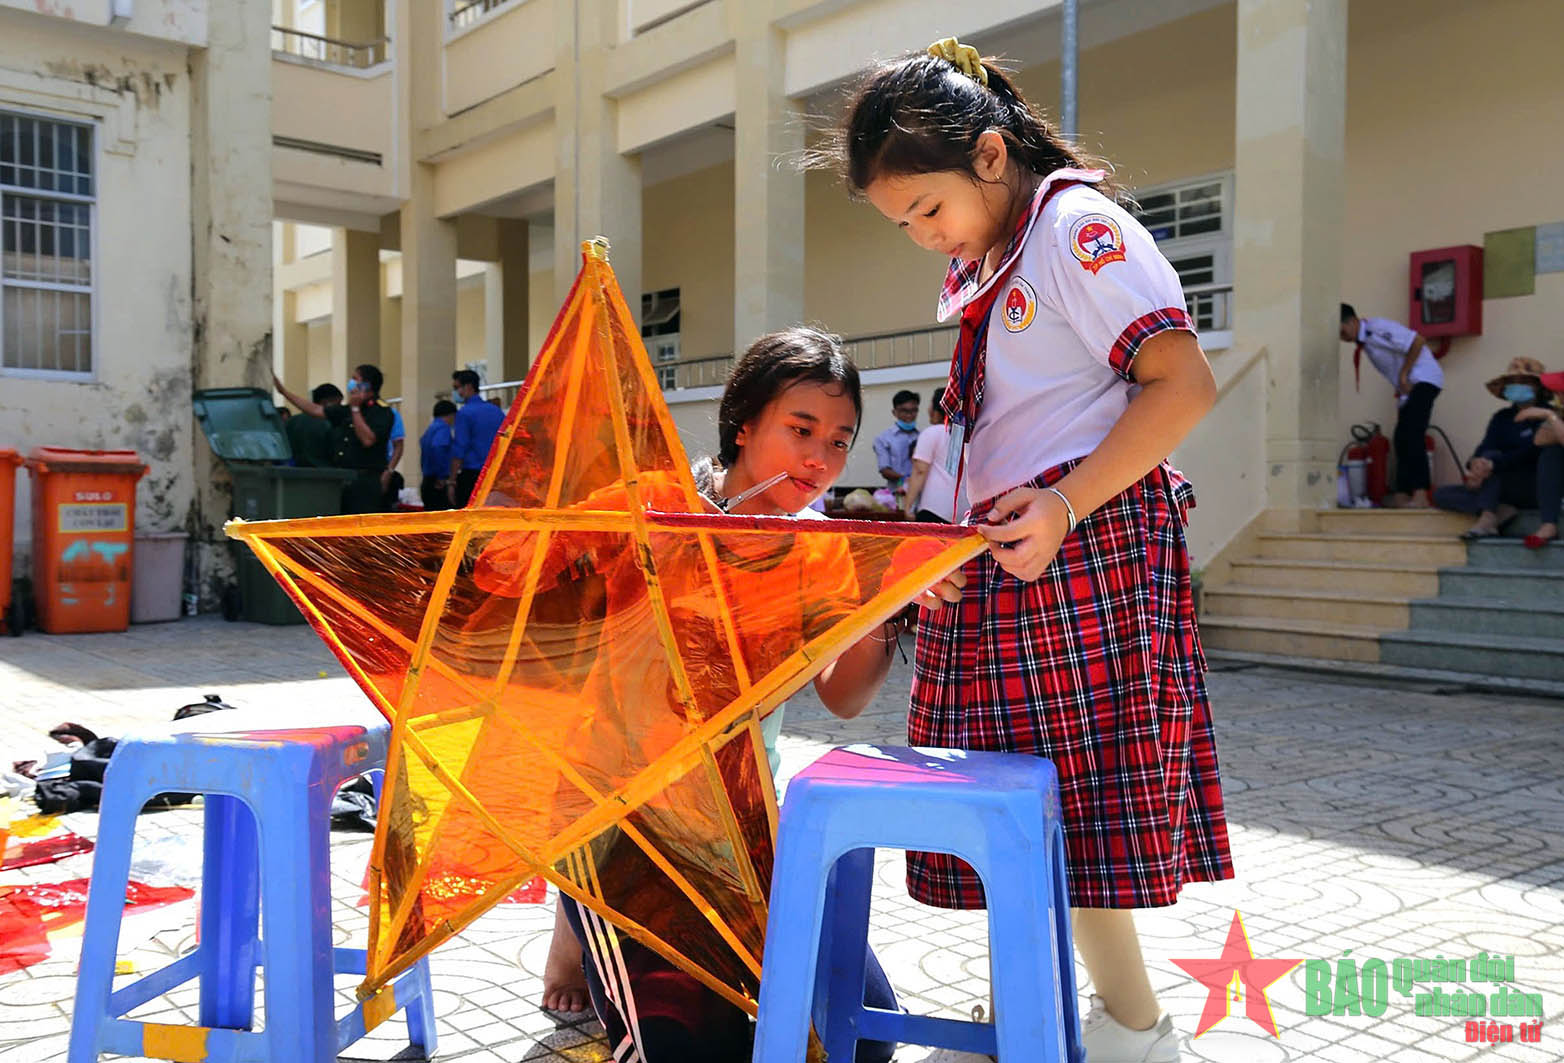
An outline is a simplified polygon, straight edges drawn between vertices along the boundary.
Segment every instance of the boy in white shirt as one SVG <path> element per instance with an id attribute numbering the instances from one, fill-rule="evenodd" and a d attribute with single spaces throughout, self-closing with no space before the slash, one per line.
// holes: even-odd
<path id="1" fill-rule="evenodd" d="M 1362 354 L 1367 354 L 1374 367 L 1393 384 L 1399 409 L 1393 440 L 1396 457 L 1395 490 L 1386 503 L 1393 507 L 1428 507 L 1431 483 L 1425 441 L 1434 402 L 1443 387 L 1443 372 L 1423 337 L 1410 328 L 1385 318 L 1359 319 L 1352 305 L 1341 303 L 1340 340 L 1354 344 L 1354 366 L 1356 378 Z"/>

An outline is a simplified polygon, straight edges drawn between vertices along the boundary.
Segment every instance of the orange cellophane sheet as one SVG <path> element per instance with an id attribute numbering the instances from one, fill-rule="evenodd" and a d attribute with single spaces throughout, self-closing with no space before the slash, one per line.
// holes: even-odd
<path id="1" fill-rule="evenodd" d="M 248 543 L 393 726 L 387 772 L 371 865 L 369 970 L 359 995 L 366 997 L 538 873 L 734 1003 L 755 1012 L 778 807 L 759 727 L 762 718 L 917 593 L 983 549 L 982 537 L 959 527 L 724 515 L 699 495 L 662 394 L 600 244 L 586 244 L 582 272 L 499 432 L 468 509 L 228 524 L 229 534 Z"/>

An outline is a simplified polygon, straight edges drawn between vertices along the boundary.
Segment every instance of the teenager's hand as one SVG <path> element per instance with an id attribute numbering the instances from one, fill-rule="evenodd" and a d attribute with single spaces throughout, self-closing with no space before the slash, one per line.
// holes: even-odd
<path id="1" fill-rule="evenodd" d="M 918 539 L 910 539 L 896 548 L 890 564 L 881 579 L 881 589 L 901 578 L 939 553 L 941 548 L 938 544 Z M 960 568 L 919 593 L 912 602 L 927 610 L 937 608 L 946 602 L 959 602 L 966 579 Z"/>
<path id="2" fill-rule="evenodd" d="M 1469 460 L 1464 478 L 1464 485 L 1469 489 L 1476 490 L 1493 473 L 1493 464 L 1490 459 L 1479 457 Z"/>
<path id="3" fill-rule="evenodd" d="M 987 515 L 987 523 L 979 523 L 977 527 L 989 542 L 991 552 L 1001 567 L 1019 579 L 1030 581 L 1037 579 L 1053 560 L 1068 529 L 1068 516 L 1063 502 L 1054 493 L 1033 488 L 1017 488 L 1000 497 Z"/>
<path id="4" fill-rule="evenodd" d="M 1554 416 L 1553 412 L 1546 407 L 1534 406 L 1519 410 L 1514 416 L 1514 420 L 1518 422 L 1539 421 L 1545 421 Z"/>
<path id="5" fill-rule="evenodd" d="M 924 609 L 936 609 L 947 603 L 956 603 L 961 600 L 962 591 L 966 584 L 966 577 L 962 569 L 958 569 L 917 596 L 913 603 Z"/>

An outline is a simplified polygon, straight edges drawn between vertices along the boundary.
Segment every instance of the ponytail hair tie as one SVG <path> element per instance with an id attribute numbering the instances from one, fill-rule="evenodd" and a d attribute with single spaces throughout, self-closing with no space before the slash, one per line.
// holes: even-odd
<path id="1" fill-rule="evenodd" d="M 988 87 L 988 75 L 977 49 L 969 45 L 961 44 L 956 37 L 948 37 L 939 40 L 930 45 L 927 50 L 928 54 L 936 58 L 942 59 L 963 74 L 984 86 Z"/>

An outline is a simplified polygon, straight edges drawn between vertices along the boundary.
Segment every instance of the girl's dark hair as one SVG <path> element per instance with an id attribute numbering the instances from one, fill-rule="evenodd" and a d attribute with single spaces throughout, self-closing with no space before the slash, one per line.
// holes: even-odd
<path id="1" fill-rule="evenodd" d="M 809 156 L 811 166 L 829 160 L 841 169 L 851 191 L 860 196 L 878 177 L 956 171 L 978 181 L 972 158 L 980 135 L 989 130 L 1000 133 L 1017 164 L 1041 176 L 1063 167 L 1088 168 L 1105 165 L 1060 135 L 1025 98 L 996 60 L 985 58 L 986 87 L 942 58 L 918 52 L 871 68 L 852 91 L 842 123 L 827 149 Z M 1097 187 L 1112 198 L 1117 192 L 1106 179 Z"/>
<path id="2" fill-rule="evenodd" d="M 812 326 L 798 325 L 763 335 L 752 343 L 734 367 L 725 388 L 718 410 L 719 463 L 725 468 L 733 466 L 740 452 L 737 437 L 740 429 L 757 418 L 772 400 L 795 383 L 810 382 L 841 387 L 855 407 L 855 431 L 863 413 L 859 371 L 844 351 L 840 337 Z"/>

